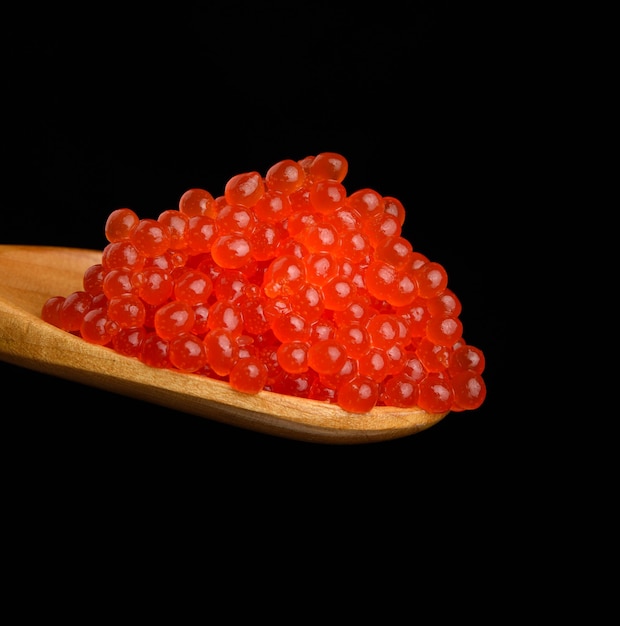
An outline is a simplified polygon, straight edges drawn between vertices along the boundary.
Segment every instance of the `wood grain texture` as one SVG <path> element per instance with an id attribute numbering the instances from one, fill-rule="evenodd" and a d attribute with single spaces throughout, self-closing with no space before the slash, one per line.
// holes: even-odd
<path id="1" fill-rule="evenodd" d="M 82 276 L 88 267 L 101 261 L 101 251 L 38 246 L 0 245 L 0 359 L 19 366 L 187 413 L 271 435 L 310 442 L 333 444 L 359 444 L 390 440 L 418 433 L 438 423 L 447 414 L 429 414 L 419 409 L 377 407 L 365 414 L 350 413 L 333 404 L 263 391 L 256 394 L 245 394 L 232 389 L 228 383 L 193 374 L 150 367 L 133 358 L 122 356 L 110 348 L 91 344 L 43 321 L 40 316 L 41 306 L 52 295 L 67 295 L 82 288 Z"/>

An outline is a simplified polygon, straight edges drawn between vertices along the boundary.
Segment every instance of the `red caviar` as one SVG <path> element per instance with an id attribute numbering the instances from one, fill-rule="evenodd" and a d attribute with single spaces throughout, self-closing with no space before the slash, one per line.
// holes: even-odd
<path id="1" fill-rule="evenodd" d="M 141 218 L 127 206 L 111 212 L 103 228 L 107 242 L 100 262 L 86 269 L 81 290 L 49 298 L 41 308 L 42 319 L 89 342 L 104 346 L 149 365 L 224 380 L 239 392 L 253 394 L 264 390 L 337 404 L 347 412 L 364 413 L 378 405 L 422 409 L 433 414 L 479 408 L 486 398 L 484 352 L 464 341 L 460 300 L 448 286 L 447 269 L 423 255 L 401 234 L 406 212 L 401 200 L 366 187 L 350 192 L 344 183 L 349 162 L 338 153 L 326 152 L 296 160 L 288 158 L 273 164 L 263 175 L 253 170 L 232 176 L 218 195 L 196 186 L 181 194 L 177 208 L 164 210 L 154 218 Z"/>
<path id="2" fill-rule="evenodd" d="M 138 215 L 132 210 L 128 208 L 120 208 L 111 212 L 107 219 L 105 226 L 105 236 L 109 242 L 114 242 L 128 239 L 134 229 L 140 221 Z"/>

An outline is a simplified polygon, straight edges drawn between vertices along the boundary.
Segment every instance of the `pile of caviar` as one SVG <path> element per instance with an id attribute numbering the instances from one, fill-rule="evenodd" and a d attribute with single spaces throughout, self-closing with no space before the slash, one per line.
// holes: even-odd
<path id="1" fill-rule="evenodd" d="M 251 394 L 264 390 L 337 404 L 350 413 L 366 413 L 375 406 L 418 407 L 430 413 L 477 409 L 485 399 L 484 354 L 464 340 L 460 301 L 449 287 L 445 268 L 422 254 L 401 234 L 406 212 L 400 200 L 364 187 L 349 194 L 343 184 L 349 162 L 339 153 L 325 152 L 299 160 L 285 159 L 274 164 L 263 176 L 255 170 L 230 177 L 219 197 L 202 188 L 190 188 L 181 195 L 177 208 L 164 210 L 155 218 L 140 218 L 130 207 L 113 210 L 105 224 L 106 245 L 100 262 L 85 270 L 82 290 L 48 299 L 42 307 L 42 319 L 93 344 L 102 345 L 154 367 L 171 369 L 225 381 L 238 391 Z"/>

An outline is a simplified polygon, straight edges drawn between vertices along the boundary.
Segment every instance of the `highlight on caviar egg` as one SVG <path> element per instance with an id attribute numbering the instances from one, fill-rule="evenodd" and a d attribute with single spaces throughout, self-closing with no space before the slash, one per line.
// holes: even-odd
<path id="1" fill-rule="evenodd" d="M 166 207 L 154 215 L 139 217 L 129 206 L 112 210 L 103 227 L 107 242 L 100 262 L 86 269 L 81 290 L 48 298 L 41 309 L 41 319 L 91 343 L 106 347 L 148 365 L 224 381 L 241 393 L 254 394 L 266 391 L 335 404 L 350 413 L 365 413 L 377 406 L 420 408 L 433 414 L 478 409 L 486 399 L 483 350 L 468 343 L 460 316 L 463 305 L 449 286 L 447 271 L 439 262 L 429 259 L 401 234 L 407 211 L 400 199 L 382 195 L 371 188 L 348 189 L 345 181 L 349 166 L 346 157 L 335 152 L 325 152 L 299 159 L 283 158 L 264 171 L 237 172 L 216 192 L 197 185 L 181 193 L 176 207 Z"/>

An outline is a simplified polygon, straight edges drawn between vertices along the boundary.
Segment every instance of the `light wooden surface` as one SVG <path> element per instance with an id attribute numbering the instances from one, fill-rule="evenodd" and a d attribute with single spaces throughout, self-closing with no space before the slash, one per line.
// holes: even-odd
<path id="1" fill-rule="evenodd" d="M 0 245 L 0 359 L 19 366 L 106 390 L 121 396 L 126 396 L 266 434 L 310 442 L 332 444 L 360 444 L 394 439 L 418 433 L 438 423 L 446 414 L 429 414 L 419 409 L 376 407 L 367 414 L 349 413 L 333 404 L 263 391 L 257 394 L 245 394 L 232 389 L 227 383 L 192 374 L 150 367 L 133 358 L 123 356 L 108 348 L 95 345 L 42 321 L 40 315 L 42 304 L 53 295 L 67 295 L 82 288 L 82 276 L 88 267 L 101 261 L 101 251 L 36 246 Z M 11 392 L 5 389 L 5 402 Z"/>

